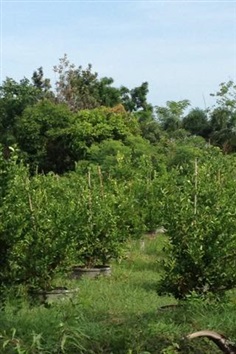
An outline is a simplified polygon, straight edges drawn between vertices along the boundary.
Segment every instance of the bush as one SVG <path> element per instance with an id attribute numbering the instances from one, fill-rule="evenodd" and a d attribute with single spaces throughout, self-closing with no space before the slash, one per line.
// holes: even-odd
<path id="1" fill-rule="evenodd" d="M 74 204 L 74 213 L 70 215 L 73 219 L 72 227 L 68 229 L 69 237 L 73 241 L 74 247 L 74 262 L 89 267 L 97 265 L 104 265 L 110 262 L 111 259 L 119 259 L 122 255 L 129 238 L 140 233 L 143 226 L 142 221 L 138 215 L 139 210 L 135 201 L 134 194 L 129 182 L 124 182 L 109 178 L 103 181 L 103 176 L 99 166 L 93 168 L 88 170 L 87 174 L 82 176 L 75 172 L 68 175 L 70 187 L 73 190 L 74 198 L 71 199 L 71 203 Z"/>
<path id="2" fill-rule="evenodd" d="M 134 217 L 134 206 L 132 192 L 128 193 L 130 187 L 125 183 L 118 184 L 115 180 L 109 179 L 104 184 L 102 174 L 99 168 L 95 171 L 89 171 L 87 175 L 79 175 L 76 171 L 60 177 L 52 173 L 47 175 L 37 175 L 30 178 L 28 169 L 19 164 L 4 199 L 0 217 L 1 225 L 0 229 L 1 253 L 1 285 L 23 284 L 30 288 L 48 289 L 53 287 L 54 278 L 58 273 L 67 271 L 73 264 L 84 265 L 88 267 L 107 264 L 112 259 L 117 259 L 121 257 L 130 234 L 140 233 L 142 219 Z"/>
<path id="3" fill-rule="evenodd" d="M 37 176 L 30 179 L 27 168 L 19 167 L 18 171 L 15 175 L 4 201 L 1 212 L 1 219 L 0 238 L 5 244 L 4 263 L 1 269 L 1 283 L 7 285 L 20 284 L 24 284 L 29 287 L 51 288 L 54 275 L 66 266 L 72 246 L 67 237 L 66 215 L 63 205 L 67 203 L 67 199 L 70 197 L 64 187 L 54 175 L 44 176 Z"/>
<path id="4" fill-rule="evenodd" d="M 193 291 L 203 295 L 208 291 L 218 295 L 236 286 L 236 276 L 235 272 L 236 260 L 235 254 L 236 240 L 235 206 L 233 202 L 236 196 L 235 171 L 235 163 L 232 158 L 228 158 L 222 155 L 208 154 L 205 159 L 196 164 L 194 173 L 194 162 L 189 168 L 189 172 L 184 178 L 180 170 L 169 176 L 169 183 L 163 191 L 165 198 L 163 204 L 163 210 L 165 222 L 169 237 L 169 244 L 167 248 L 168 257 L 164 265 L 165 272 L 159 285 L 159 292 L 171 293 L 177 298 L 184 298 Z"/>

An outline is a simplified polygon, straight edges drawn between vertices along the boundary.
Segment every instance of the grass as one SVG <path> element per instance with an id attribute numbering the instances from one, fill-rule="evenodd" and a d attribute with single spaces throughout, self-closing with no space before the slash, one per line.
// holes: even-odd
<path id="1" fill-rule="evenodd" d="M 201 339 L 188 342 L 182 339 L 186 334 L 203 329 L 209 329 L 218 331 L 236 340 L 236 303 L 234 292 L 227 303 L 203 302 L 198 299 L 192 299 L 180 307 L 161 309 L 161 305 L 176 304 L 176 300 L 171 297 L 163 297 L 157 296 L 156 287 L 161 274 L 161 269 L 158 260 L 164 257 L 162 248 L 165 237 L 161 236 L 153 240 L 145 240 L 145 247 L 141 250 L 139 241 L 131 243 L 126 259 L 119 264 L 112 264 L 112 276 L 97 279 L 67 280 L 65 285 L 75 288 L 79 287 L 79 293 L 71 300 L 58 302 L 46 307 L 42 305 L 33 306 L 22 295 L 17 298 L 10 296 L 0 314 L 0 333 L 2 337 L 0 341 L 0 353 L 5 354 L 17 353 L 22 354 L 57 354 L 61 353 L 70 354 L 141 354 L 148 353 L 173 354 L 177 353 L 188 354 L 212 354 L 220 353 L 214 344 Z"/>

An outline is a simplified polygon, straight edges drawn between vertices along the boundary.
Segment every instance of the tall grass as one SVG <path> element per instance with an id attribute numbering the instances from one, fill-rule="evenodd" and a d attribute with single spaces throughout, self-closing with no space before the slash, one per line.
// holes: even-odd
<path id="1" fill-rule="evenodd" d="M 162 249 L 166 237 L 162 235 L 153 240 L 145 239 L 144 247 L 140 247 L 140 241 L 133 242 L 130 246 L 126 259 L 119 263 L 112 264 L 112 276 L 96 279 L 68 280 L 64 281 L 67 286 L 80 289 L 73 299 L 61 301 L 46 307 L 42 305 L 33 305 L 25 298 L 24 294 L 18 294 L 18 298 L 9 294 L 0 313 L 0 353 L 37 354 L 55 353 L 76 354 L 140 354 L 148 353 L 173 354 L 177 353 L 188 354 L 206 353 L 207 354 L 220 353 L 215 345 L 201 339 L 189 342 L 182 338 L 190 332 L 205 329 L 217 330 L 236 340 L 236 295 L 232 292 L 228 298 L 228 301 L 222 304 L 210 300 L 204 301 L 194 297 L 180 306 L 172 307 L 162 307 L 169 304 L 177 304 L 173 298 L 156 296 L 157 283 L 161 273 L 159 260 L 164 257 Z M 64 279 L 59 279 L 62 284 Z"/>

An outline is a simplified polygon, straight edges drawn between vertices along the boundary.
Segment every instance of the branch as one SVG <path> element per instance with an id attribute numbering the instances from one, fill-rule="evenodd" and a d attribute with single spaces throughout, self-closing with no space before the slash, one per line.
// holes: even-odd
<path id="1" fill-rule="evenodd" d="M 235 344 L 231 342 L 224 336 L 216 332 L 207 330 L 203 330 L 201 331 L 192 333 L 192 334 L 187 335 L 187 337 L 186 338 L 191 340 L 192 339 L 201 337 L 205 337 L 213 341 L 223 353 L 228 354 L 236 354 L 236 344 Z"/>

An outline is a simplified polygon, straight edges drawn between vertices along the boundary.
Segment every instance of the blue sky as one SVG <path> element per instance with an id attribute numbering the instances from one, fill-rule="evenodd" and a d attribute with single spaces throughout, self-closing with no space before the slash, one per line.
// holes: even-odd
<path id="1" fill-rule="evenodd" d="M 149 101 L 154 105 L 164 105 L 167 100 L 176 100 L 189 99 L 193 107 L 202 107 L 212 105 L 214 100 L 208 95 L 217 91 L 220 83 L 233 79 L 236 83 L 236 1 L 166 1 L 104 1 L 55 1 L 41 0 L 35 1 L 1 0 L 1 81 L 7 76 L 19 80 L 25 76 L 30 78 L 35 69 L 42 66 L 46 76 L 54 80 L 56 79 L 53 69 L 65 52 L 72 63 L 86 67 L 89 62 L 100 77 L 109 76 L 115 80 L 115 87 L 123 85 L 132 88 L 145 81 L 149 83 Z"/>

